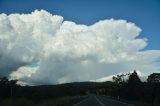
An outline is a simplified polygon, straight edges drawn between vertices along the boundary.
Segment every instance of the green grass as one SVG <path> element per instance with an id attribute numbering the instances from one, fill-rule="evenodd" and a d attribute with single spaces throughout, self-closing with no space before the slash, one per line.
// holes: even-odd
<path id="1" fill-rule="evenodd" d="M 85 96 L 68 96 L 66 97 L 57 98 L 55 99 L 51 99 L 44 101 L 40 104 L 37 106 L 47 106 L 54 105 L 63 104 L 72 103 L 70 102 L 75 103 L 82 100 L 83 99 L 87 97 Z"/>
<path id="2" fill-rule="evenodd" d="M 30 100 L 22 98 L 10 99 L 6 99 L 0 102 L 0 106 L 55 106 L 59 104 L 75 103 L 76 103 L 80 101 L 85 98 L 87 97 L 85 96 L 65 96 L 67 97 L 63 97 L 52 99 L 44 100 L 44 101 L 34 102 Z"/>
<path id="3" fill-rule="evenodd" d="M 6 99 L 0 102 L 0 106 L 36 106 L 35 103 L 29 100 L 22 98 L 19 98 L 15 99 Z"/>

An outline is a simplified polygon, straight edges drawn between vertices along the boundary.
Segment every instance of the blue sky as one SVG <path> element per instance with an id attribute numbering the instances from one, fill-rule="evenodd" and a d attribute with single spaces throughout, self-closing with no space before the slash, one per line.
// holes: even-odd
<path id="1" fill-rule="evenodd" d="M 0 0 L 0 13 L 4 13 L 8 14 L 15 13 L 29 13 L 35 10 L 36 9 L 44 9 L 50 12 L 51 13 L 63 16 L 65 20 L 68 20 L 73 21 L 79 24 L 85 24 L 90 25 L 100 20 L 113 18 L 116 19 L 124 19 L 134 23 L 139 26 L 143 30 L 140 37 L 146 37 L 148 40 L 148 45 L 145 49 L 149 50 L 156 49 L 160 49 L 160 43 L 159 45 L 160 37 L 160 12 L 159 14 L 160 8 L 160 0 L 109 0 Z"/>

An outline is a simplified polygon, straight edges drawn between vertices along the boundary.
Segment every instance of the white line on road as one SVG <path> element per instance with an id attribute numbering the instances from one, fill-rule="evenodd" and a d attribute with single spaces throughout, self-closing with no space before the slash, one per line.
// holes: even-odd
<path id="1" fill-rule="evenodd" d="M 122 104 L 124 104 L 130 106 L 134 106 L 136 105 L 129 104 L 124 102 L 113 100 L 110 101 L 118 102 Z"/>
<path id="2" fill-rule="evenodd" d="M 106 106 L 98 99 L 95 95 L 95 98 L 101 106 Z"/>
<path id="3" fill-rule="evenodd" d="M 83 102 L 84 102 L 89 99 L 87 98 L 83 100 L 72 106 L 77 106 Z"/>

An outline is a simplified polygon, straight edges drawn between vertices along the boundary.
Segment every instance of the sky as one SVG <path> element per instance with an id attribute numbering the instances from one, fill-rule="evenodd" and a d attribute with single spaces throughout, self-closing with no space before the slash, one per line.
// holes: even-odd
<path id="1" fill-rule="evenodd" d="M 78 81 L 87 81 L 91 80 L 104 79 L 116 74 L 123 72 L 128 72 L 135 69 L 137 70 L 141 76 L 147 75 L 151 73 L 160 71 L 160 43 L 159 45 L 160 37 L 160 23 L 160 0 L 136 0 L 132 1 L 126 0 L 56 0 L 47 0 L 43 1 L 37 0 L 0 0 L 0 76 L 7 76 L 13 79 L 18 79 L 20 83 L 35 84 L 53 84 Z"/>

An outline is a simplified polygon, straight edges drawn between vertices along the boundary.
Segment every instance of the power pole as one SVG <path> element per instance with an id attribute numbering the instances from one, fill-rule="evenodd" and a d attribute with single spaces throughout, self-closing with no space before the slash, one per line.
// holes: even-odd
<path id="1" fill-rule="evenodd" d="M 13 93 L 12 84 L 11 86 L 10 84 L 10 96 L 12 99 Z"/>

